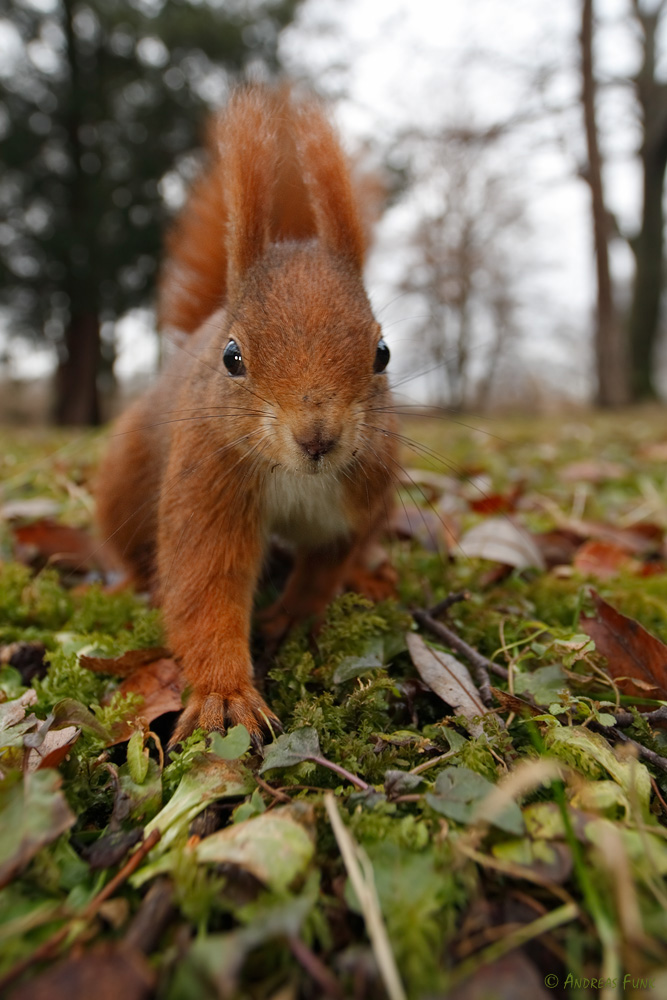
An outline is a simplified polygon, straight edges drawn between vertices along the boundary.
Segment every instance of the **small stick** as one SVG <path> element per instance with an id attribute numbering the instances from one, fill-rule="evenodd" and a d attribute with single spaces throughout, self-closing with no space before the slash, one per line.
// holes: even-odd
<path id="1" fill-rule="evenodd" d="M 652 763 L 663 771 L 667 772 L 667 758 L 660 755 L 625 735 L 620 729 L 612 727 L 610 730 L 619 741 L 633 745 L 637 750 L 640 756 Z"/>
<path id="2" fill-rule="evenodd" d="M 650 724 L 656 724 L 667 723 L 667 706 L 662 706 L 657 709 L 644 713 L 640 713 L 642 719 L 646 720 Z M 624 727 L 631 725 L 635 720 L 633 713 L 625 711 L 612 712 L 616 719 L 617 726 Z"/>
<path id="3" fill-rule="evenodd" d="M 413 612 L 413 617 L 417 623 L 421 625 L 446 644 L 459 653 L 467 660 L 472 670 L 483 702 L 486 706 L 492 704 L 493 698 L 489 678 L 489 671 L 507 680 L 508 672 L 505 668 L 491 661 L 474 649 L 457 635 L 453 630 L 432 618 L 430 614 L 422 609 L 418 609 Z"/>
<path id="4" fill-rule="evenodd" d="M 79 923 L 83 925 L 75 932 L 71 943 L 88 927 L 91 919 L 102 905 L 135 870 L 144 858 L 162 837 L 159 829 L 154 829 L 121 869 L 87 906 L 81 915 L 74 916 L 30 955 L 15 964 L 0 980 L 0 997 L 5 988 L 35 963 L 51 958 L 59 946 L 69 934 L 73 924 Z"/>
<path id="5" fill-rule="evenodd" d="M 315 953 L 302 941 L 292 934 L 287 940 L 293 955 L 322 991 L 325 996 L 334 998 L 334 1000 L 343 1000 L 343 994 L 340 985 Z"/>
<path id="6" fill-rule="evenodd" d="M 454 604 L 470 599 L 470 594 L 468 591 L 452 592 L 440 602 L 428 610 L 428 615 L 432 618 L 437 619 Z"/>
<path id="7" fill-rule="evenodd" d="M 291 798 L 281 790 L 275 789 L 267 782 L 255 773 L 254 779 L 260 787 L 273 797 L 275 800 L 288 803 L 291 802 Z"/>
<path id="8" fill-rule="evenodd" d="M 313 755 L 306 758 L 309 760 L 332 771 L 347 780 L 361 790 L 365 791 L 370 788 L 369 784 L 343 767 L 321 756 Z"/>

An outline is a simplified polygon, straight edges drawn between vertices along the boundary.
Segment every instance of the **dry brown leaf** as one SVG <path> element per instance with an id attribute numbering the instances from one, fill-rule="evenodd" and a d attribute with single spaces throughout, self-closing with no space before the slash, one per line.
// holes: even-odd
<path id="1" fill-rule="evenodd" d="M 540 550 L 547 567 L 552 568 L 556 566 L 568 565 L 572 563 L 575 554 L 581 543 L 581 537 L 573 532 L 559 528 L 552 531 L 534 534 L 533 539 Z"/>
<path id="2" fill-rule="evenodd" d="M 496 1000 L 545 1000 L 551 995 L 544 987 L 544 977 L 521 951 L 516 951 L 488 965 L 479 967 L 466 982 L 447 994 L 450 1000 L 488 1000 L 492 997 Z"/>
<path id="3" fill-rule="evenodd" d="M 120 685 L 119 690 L 121 694 L 135 693 L 143 697 L 143 702 L 136 715 L 149 723 L 163 714 L 180 711 L 182 707 L 182 696 L 186 686 L 186 679 L 179 665 L 172 658 L 163 658 L 150 663 L 133 671 Z M 130 737 L 136 728 L 132 720 L 128 720 L 116 733 L 114 743 L 122 742 Z"/>
<path id="4" fill-rule="evenodd" d="M 49 518 L 43 518 L 29 524 L 12 527 L 12 531 L 16 545 L 15 555 L 18 560 L 32 565 L 50 563 L 73 569 L 92 567 L 96 544 L 90 535 L 81 529 L 57 523 Z"/>
<path id="5" fill-rule="evenodd" d="M 598 483 L 622 478 L 627 475 L 627 468 L 619 463 L 598 459 L 588 459 L 570 463 L 560 470 L 559 475 L 564 482 L 579 482 Z"/>
<path id="6" fill-rule="evenodd" d="M 426 644 L 420 636 L 414 633 L 407 633 L 406 640 L 411 659 L 422 679 L 434 693 L 459 714 L 470 720 L 486 714 L 487 710 L 466 666 L 450 654 L 434 649 Z M 471 732 L 475 737 L 484 732 L 480 723 L 473 723 Z"/>
<path id="7" fill-rule="evenodd" d="M 41 768 L 56 767 L 64 760 L 71 746 L 76 742 L 79 737 L 81 730 L 75 726 L 68 726 L 61 729 L 49 730 L 38 748 L 33 747 L 29 751 L 24 761 L 24 768 L 29 771 L 34 771 Z"/>
<path id="8" fill-rule="evenodd" d="M 145 957 L 138 951 L 114 942 L 98 945 L 82 955 L 67 959 L 46 970 L 12 993 L 13 1000 L 86 1000 L 93 997 L 97 1000 L 145 1000 L 152 995 L 155 981 L 155 974 Z"/>
<path id="9" fill-rule="evenodd" d="M 81 655 L 79 659 L 80 665 L 94 672 L 106 673 L 115 676 L 128 677 L 138 669 L 154 662 L 170 656 L 170 651 L 162 647 L 155 647 L 151 648 L 131 650 L 117 657 L 110 658 Z"/>
<path id="10" fill-rule="evenodd" d="M 649 692 L 652 697 L 667 698 L 667 646 L 646 630 L 635 620 L 620 613 L 593 591 L 592 595 L 596 610 L 596 617 L 580 616 L 580 628 L 595 641 L 597 651 L 607 658 L 607 670 L 625 693 L 645 698 Z"/>
<path id="11" fill-rule="evenodd" d="M 512 490 L 505 493 L 491 493 L 469 501 L 470 508 L 477 513 L 490 515 L 492 514 L 509 513 L 515 511 L 519 500 L 523 492 L 523 484 L 518 484 Z"/>
<path id="12" fill-rule="evenodd" d="M 579 547 L 574 557 L 573 565 L 580 573 L 601 580 L 611 579 L 623 572 L 637 573 L 641 571 L 641 563 L 630 555 L 627 548 L 611 541 L 595 540 L 589 540 Z"/>

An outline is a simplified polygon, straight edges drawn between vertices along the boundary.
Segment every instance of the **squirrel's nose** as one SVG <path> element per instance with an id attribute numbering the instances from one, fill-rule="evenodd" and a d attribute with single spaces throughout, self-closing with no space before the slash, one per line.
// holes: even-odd
<path id="1" fill-rule="evenodd" d="M 323 456 L 332 450 L 336 444 L 336 439 L 321 434 L 317 434 L 307 438 L 296 438 L 297 442 L 309 458 L 316 462 Z"/>

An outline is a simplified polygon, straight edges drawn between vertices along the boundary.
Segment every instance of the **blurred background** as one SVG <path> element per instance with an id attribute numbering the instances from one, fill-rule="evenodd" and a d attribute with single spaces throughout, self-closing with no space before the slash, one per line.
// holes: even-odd
<path id="1" fill-rule="evenodd" d="M 222 103 L 234 81 L 288 76 L 305 82 L 330 101 L 348 150 L 362 170 L 380 178 L 387 194 L 368 271 L 368 288 L 392 351 L 392 370 L 402 399 L 466 410 L 522 409 L 533 412 L 592 403 L 606 408 L 663 398 L 667 392 L 663 191 L 667 153 L 667 0 L 512 0 L 239 0 L 2 0 L 0 7 L 0 421 L 90 425 L 107 420 L 153 376 L 162 353 L 152 309 L 164 230 L 196 173 L 206 115 Z"/>

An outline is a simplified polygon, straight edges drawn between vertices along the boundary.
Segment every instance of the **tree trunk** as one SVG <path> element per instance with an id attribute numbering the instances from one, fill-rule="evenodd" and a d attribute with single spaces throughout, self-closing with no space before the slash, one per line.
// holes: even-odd
<path id="1" fill-rule="evenodd" d="M 60 362 L 56 377 L 56 393 L 55 420 L 60 425 L 90 426 L 100 424 L 100 413 L 97 380 L 100 350 L 100 326 L 98 317 L 93 311 L 73 315 L 66 333 L 66 353 Z"/>
<path id="2" fill-rule="evenodd" d="M 640 232 L 632 244 L 635 256 L 636 268 L 632 302 L 629 321 L 629 336 L 631 348 L 633 397 L 637 400 L 654 399 L 656 394 L 653 378 L 653 363 L 660 325 L 660 311 L 663 281 L 664 214 L 663 209 L 663 192 L 666 161 L 664 152 L 653 153 L 645 151 L 642 156 L 644 177 L 642 222 Z"/>
<path id="3" fill-rule="evenodd" d="M 597 310 L 595 340 L 595 355 L 597 379 L 597 404 L 606 407 L 622 406 L 629 401 L 627 351 L 624 333 L 615 309 L 609 263 L 608 241 L 609 233 L 608 216 L 604 201 L 601 154 L 599 149 L 595 111 L 595 82 L 593 68 L 593 0 L 583 0 L 582 7 L 581 49 L 582 61 L 582 101 L 588 153 L 588 168 L 586 176 L 591 192 L 592 216 L 597 275 Z"/>

